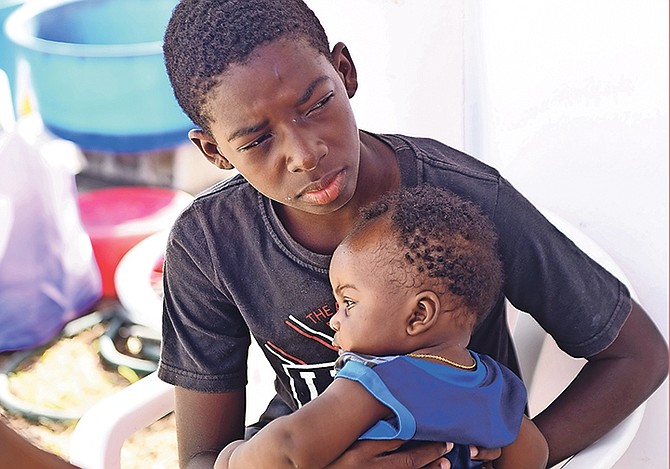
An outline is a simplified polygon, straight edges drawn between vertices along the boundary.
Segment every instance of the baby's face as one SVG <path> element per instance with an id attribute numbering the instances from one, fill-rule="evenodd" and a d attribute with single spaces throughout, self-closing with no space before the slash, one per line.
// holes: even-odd
<path id="1" fill-rule="evenodd" d="M 369 243 L 364 246 L 357 245 L 352 246 L 346 242 L 337 248 L 332 258 L 330 268 L 330 280 L 338 307 L 336 314 L 330 319 L 330 326 L 335 332 L 333 344 L 341 350 L 374 355 L 391 355 L 403 353 L 407 337 L 406 331 L 408 314 L 414 304 L 414 297 L 408 289 L 388 282 L 388 266 L 380 256 L 379 251 Z"/>
<path id="2" fill-rule="evenodd" d="M 345 86 L 345 77 L 335 69 L 329 60 L 302 40 L 281 39 L 257 48 L 246 63 L 234 65 L 220 77 L 219 83 L 210 93 L 208 112 L 213 120 L 211 129 L 220 154 L 242 174 L 259 192 L 280 203 L 314 214 L 331 213 L 346 204 L 354 194 L 358 175 L 360 156 L 360 142 L 357 128 Z"/>

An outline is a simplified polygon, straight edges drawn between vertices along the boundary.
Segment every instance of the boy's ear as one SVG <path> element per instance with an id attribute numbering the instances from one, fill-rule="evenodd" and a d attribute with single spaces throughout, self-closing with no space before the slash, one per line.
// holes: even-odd
<path id="1" fill-rule="evenodd" d="M 333 65 L 343 81 L 348 97 L 351 98 L 355 95 L 358 86 L 357 79 L 357 75 L 354 63 L 348 50 L 345 44 L 338 42 L 334 47 L 331 54 Z"/>
<path id="2" fill-rule="evenodd" d="M 413 336 L 417 335 L 430 329 L 437 319 L 441 308 L 439 296 L 433 291 L 427 290 L 419 293 L 415 296 L 414 304 L 408 321 L 406 330 L 408 335 Z"/>
<path id="3" fill-rule="evenodd" d="M 191 129 L 188 134 L 189 138 L 192 142 L 201 152 L 207 159 L 211 163 L 221 169 L 228 170 L 234 169 L 234 167 L 220 151 L 215 141 L 207 133 L 200 129 Z"/>

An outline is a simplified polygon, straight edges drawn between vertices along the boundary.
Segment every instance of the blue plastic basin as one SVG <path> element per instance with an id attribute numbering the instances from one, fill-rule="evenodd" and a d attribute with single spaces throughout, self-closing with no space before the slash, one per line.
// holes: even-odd
<path id="1" fill-rule="evenodd" d="M 176 0 L 41 0 L 27 2 L 9 16 L 5 25 L 6 34 L 17 47 L 17 55 L 27 62 L 30 70 L 29 79 L 39 113 L 46 127 L 57 136 L 73 141 L 84 149 L 119 152 L 136 152 L 172 147 L 187 140 L 187 132 L 193 125 L 176 103 L 163 65 L 162 44 L 163 33 Z"/>

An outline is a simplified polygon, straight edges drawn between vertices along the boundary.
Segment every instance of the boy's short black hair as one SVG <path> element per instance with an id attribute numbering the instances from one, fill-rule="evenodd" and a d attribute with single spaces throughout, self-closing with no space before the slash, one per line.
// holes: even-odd
<path id="1" fill-rule="evenodd" d="M 211 135 L 209 125 L 211 121 L 207 113 L 206 102 L 207 95 L 217 82 L 217 78 L 233 64 L 243 64 L 257 47 L 284 37 L 304 39 L 320 53 L 330 58 L 329 43 L 325 32 L 318 19 L 302 0 L 182 0 L 175 7 L 165 33 L 163 46 L 166 68 L 178 103 L 195 124 Z"/>
<path id="2" fill-rule="evenodd" d="M 390 264 L 394 269 L 404 266 L 405 274 L 391 276 L 395 279 L 403 278 L 415 285 L 418 274 L 420 285 L 426 277 L 434 280 L 444 291 L 459 297 L 468 310 L 475 314 L 477 324 L 484 319 L 500 296 L 503 279 L 502 264 L 498 256 L 497 237 L 493 224 L 477 205 L 447 190 L 425 185 L 389 193 L 362 210 L 360 218 L 349 236 L 354 237 L 377 220 L 386 220 L 396 242 L 384 250 L 392 257 Z"/>

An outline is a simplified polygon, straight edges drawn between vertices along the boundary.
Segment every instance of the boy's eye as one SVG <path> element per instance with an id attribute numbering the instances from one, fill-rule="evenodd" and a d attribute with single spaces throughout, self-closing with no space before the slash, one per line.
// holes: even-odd
<path id="1" fill-rule="evenodd" d="M 344 307 L 348 310 L 355 306 L 355 302 L 352 300 L 348 298 L 344 298 L 343 301 Z"/>
<path id="2" fill-rule="evenodd" d="M 250 150 L 266 141 L 267 140 L 272 137 L 272 133 L 267 133 L 262 135 L 258 138 L 247 144 L 242 146 L 237 149 L 238 152 L 244 152 Z"/>
<path id="3" fill-rule="evenodd" d="M 313 112 L 318 110 L 325 106 L 334 96 L 334 92 L 330 91 L 327 95 L 310 108 L 307 113 L 308 116 Z"/>

